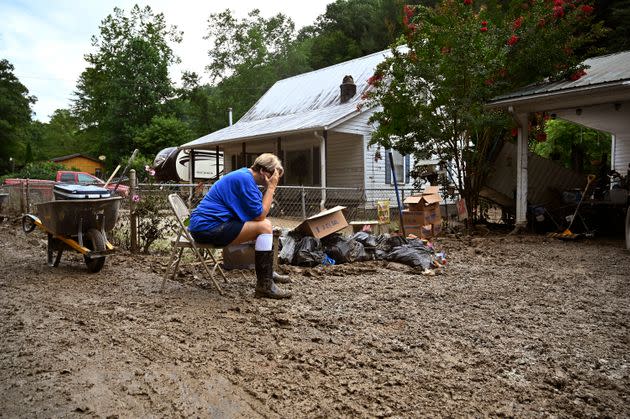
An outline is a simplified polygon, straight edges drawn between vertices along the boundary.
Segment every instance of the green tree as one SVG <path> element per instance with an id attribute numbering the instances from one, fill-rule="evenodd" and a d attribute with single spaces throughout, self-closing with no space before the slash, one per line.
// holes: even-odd
<path id="1" fill-rule="evenodd" d="M 57 109 L 53 113 L 49 122 L 45 123 L 35 121 L 31 124 L 29 137 L 34 147 L 33 156 L 34 160 L 45 160 L 65 155 L 76 153 L 90 154 L 94 147 L 82 136 L 77 118 L 73 116 L 69 109 Z"/>
<path id="2" fill-rule="evenodd" d="M 609 155 L 611 148 L 611 135 L 564 120 L 549 120 L 545 125 L 546 141 L 537 143 L 534 147 L 534 152 L 542 156 L 560 161 L 565 167 L 577 170 L 584 170 L 589 173 L 596 173 L 598 168 L 593 166 L 590 162 L 600 160 L 605 154 L 608 161 L 602 162 L 610 167 Z M 575 166 L 576 162 L 572 158 L 572 151 L 577 151 L 583 154 L 585 158 L 585 166 L 581 168 Z"/>
<path id="3" fill-rule="evenodd" d="M 400 11 L 404 4 L 417 4 L 421 1 L 383 0 L 338 0 L 327 5 L 325 13 L 318 17 L 313 27 L 302 29 L 307 33 L 312 33 L 315 37 L 310 53 L 310 63 L 313 68 L 321 68 L 386 49 L 390 45 L 402 34 L 403 27 L 400 17 Z M 432 5 L 434 1 L 423 2 Z"/>
<path id="4" fill-rule="evenodd" d="M 122 9 L 115 8 L 114 13 L 106 17 L 99 26 L 100 36 L 92 37 L 92 44 L 97 50 L 84 56 L 89 65 L 79 78 L 73 110 L 85 127 L 96 127 L 105 143 L 100 145 L 101 151 L 111 157 L 110 161 L 115 161 L 132 150 L 134 138 L 137 132 L 149 125 L 153 117 L 160 114 L 164 103 L 173 94 L 173 87 L 168 75 L 168 66 L 179 61 L 168 42 L 181 43 L 181 32 L 177 31 L 176 27 L 167 25 L 163 14 L 154 14 L 150 7 L 139 8 L 136 4 L 127 17 Z"/>
<path id="5" fill-rule="evenodd" d="M 27 164 L 20 170 L 16 173 L 16 177 L 21 178 L 52 180 L 56 180 L 57 171 L 62 170 L 68 170 L 63 164 L 47 161 L 40 161 L 38 162 L 32 162 Z"/>
<path id="6" fill-rule="evenodd" d="M 151 124 L 138 133 L 134 140 L 136 146 L 143 155 L 154 155 L 162 149 L 169 147 L 180 145 L 193 139 L 193 135 L 187 124 L 174 117 L 155 116 L 152 120 Z"/>
<path id="7" fill-rule="evenodd" d="M 31 122 L 31 105 L 36 102 L 36 97 L 28 95 L 29 91 L 19 80 L 14 74 L 14 67 L 6 58 L 0 61 L 0 172 L 11 170 L 11 165 L 9 158 L 17 159 L 18 154 L 23 156 L 23 152 L 25 138 L 25 130 Z"/>
<path id="8" fill-rule="evenodd" d="M 601 39 L 597 44 L 604 48 L 610 53 L 624 51 L 630 49 L 630 38 L 627 33 L 630 33 L 630 0 L 601 0 L 597 2 L 596 15 L 598 19 L 602 19 L 607 27 L 612 30 L 606 37 Z"/>
<path id="9" fill-rule="evenodd" d="M 578 78 L 584 74 L 579 65 L 581 58 L 573 52 L 593 41 L 602 31 L 601 24 L 592 24 L 592 7 L 584 1 L 578 8 L 570 2 L 537 0 L 526 3 L 517 2 L 516 6 L 502 13 L 494 13 L 500 8 L 476 7 L 472 0 L 444 0 L 434 9 L 421 6 L 405 7 L 403 18 L 407 26 L 402 48 L 392 49 L 393 56 L 378 67 L 376 74 L 370 79 L 373 89 L 368 95 L 370 105 L 378 107 L 371 120 L 379 124 L 372 141 L 388 148 L 392 147 L 405 154 L 413 153 L 419 158 L 437 157 L 454 163 L 452 175 L 461 196 L 465 197 L 471 214 L 477 207 L 479 191 L 489 168 L 491 152 L 506 135 L 506 129 L 511 123 L 507 115 L 498 111 L 490 111 L 483 106 L 489 99 L 501 93 L 547 78 L 553 79 Z"/>
<path id="10" fill-rule="evenodd" d="M 291 19 L 279 14 L 267 19 L 260 16 L 259 10 L 252 10 L 245 19 L 237 20 L 228 9 L 220 13 L 209 15 L 209 31 L 206 38 L 213 43 L 209 52 L 210 64 L 206 67 L 212 80 L 212 88 L 208 91 L 209 117 L 209 125 L 215 130 L 226 126 L 228 121 L 227 112 L 228 108 L 233 108 L 234 121 L 241 117 L 275 81 L 310 70 L 307 53 L 301 44 L 296 41 L 295 26 Z"/>

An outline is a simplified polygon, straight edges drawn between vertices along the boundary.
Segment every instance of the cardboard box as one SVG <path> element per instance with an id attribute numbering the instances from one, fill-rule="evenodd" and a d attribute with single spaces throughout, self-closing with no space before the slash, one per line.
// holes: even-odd
<path id="1" fill-rule="evenodd" d="M 437 207 L 428 207 L 423 211 L 416 211 L 404 210 L 402 211 L 403 225 L 418 225 L 433 224 L 441 222 L 441 215 L 439 206 Z"/>
<path id="2" fill-rule="evenodd" d="M 310 235 L 316 238 L 321 238 L 341 230 L 349 225 L 341 211 L 347 207 L 337 206 L 336 207 L 326 210 L 308 218 L 295 228 L 295 230 L 307 235 Z"/>
<path id="3" fill-rule="evenodd" d="M 441 223 L 435 223 L 437 224 L 415 225 L 404 225 L 406 235 L 412 234 L 420 238 L 429 239 L 438 236 L 441 232 Z"/>
<path id="4" fill-rule="evenodd" d="M 439 212 L 439 205 L 441 201 L 441 198 L 439 194 L 439 186 L 430 186 L 425 188 L 424 192 L 420 194 L 412 195 L 408 197 L 403 201 L 408 207 L 410 211 L 424 211 L 428 208 L 436 208 Z"/>

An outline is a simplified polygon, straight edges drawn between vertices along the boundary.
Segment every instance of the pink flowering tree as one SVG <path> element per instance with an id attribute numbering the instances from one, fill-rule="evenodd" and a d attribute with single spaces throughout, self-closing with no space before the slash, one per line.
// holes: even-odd
<path id="1" fill-rule="evenodd" d="M 372 140 L 374 144 L 423 158 L 437 157 L 453 163 L 451 176 L 460 195 L 466 199 L 469 211 L 475 218 L 480 188 L 489 170 L 489 158 L 505 138 L 509 140 L 514 123 L 504 112 L 487 110 L 484 105 L 489 99 L 531 83 L 551 79 L 577 79 L 589 71 L 578 66 L 583 57 L 574 51 L 588 52 L 587 46 L 604 32 L 601 25 L 592 23 L 593 7 L 585 0 L 535 0 L 519 2 L 508 12 L 482 5 L 472 0 L 444 0 L 434 9 L 421 6 L 404 6 L 403 21 L 407 28 L 405 35 L 392 50 L 393 56 L 381 64 L 369 82 L 372 87 L 365 96 L 367 105 L 376 109 L 371 119 L 378 126 Z M 544 140 L 540 132 L 533 129 L 533 142 Z"/>

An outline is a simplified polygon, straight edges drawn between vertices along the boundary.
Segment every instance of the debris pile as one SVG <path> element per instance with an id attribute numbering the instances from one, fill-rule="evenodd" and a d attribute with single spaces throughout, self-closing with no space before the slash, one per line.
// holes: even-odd
<path id="1" fill-rule="evenodd" d="M 386 234 L 374 235 L 364 232 L 358 232 L 350 236 L 343 236 L 337 232 L 320 239 L 288 230 L 281 233 L 280 240 L 279 262 L 304 267 L 313 267 L 321 265 L 331 265 L 374 260 L 383 260 L 405 264 L 421 271 L 433 270 L 443 268 L 446 264 L 446 259 L 444 253 L 436 252 L 432 243 L 427 240 L 414 237 L 403 238 L 403 236 Z"/>

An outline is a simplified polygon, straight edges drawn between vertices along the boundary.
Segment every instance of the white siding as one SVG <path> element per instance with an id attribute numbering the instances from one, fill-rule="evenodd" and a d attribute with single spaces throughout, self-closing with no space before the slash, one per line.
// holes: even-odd
<path id="1" fill-rule="evenodd" d="M 364 158 L 363 139 L 361 136 L 329 132 L 327 144 L 327 186 L 332 187 L 363 187 L 364 181 Z"/>
<path id="2" fill-rule="evenodd" d="M 370 111 L 366 111 L 333 128 L 334 131 L 344 133 L 362 135 L 369 135 L 372 131 L 372 125 L 367 123 L 370 116 L 374 113 Z"/>
<path id="3" fill-rule="evenodd" d="M 368 146 L 371 136 L 367 136 L 365 140 L 364 146 L 366 150 L 366 177 L 365 182 L 367 206 L 369 208 L 373 207 L 375 201 L 385 199 L 389 199 L 391 208 L 396 207 L 397 203 L 394 185 L 385 183 L 386 178 L 385 175 L 386 166 L 385 159 L 387 156 L 383 147 L 380 147 L 380 157 L 378 161 L 375 161 L 376 152 L 379 148 L 377 145 Z M 399 183 L 399 195 L 401 198 L 401 204 L 404 197 L 411 194 L 413 179 L 410 179 L 409 183 L 403 185 Z M 414 161 L 413 155 L 410 158 L 410 165 L 413 169 Z"/>
<path id="4" fill-rule="evenodd" d="M 630 135 L 619 134 L 614 137 L 613 152 L 614 159 L 613 164 L 613 169 L 625 176 L 628 170 L 630 170 L 629 163 L 630 165 Z"/>

